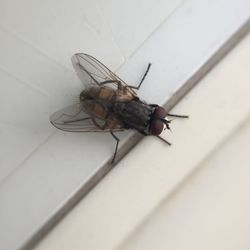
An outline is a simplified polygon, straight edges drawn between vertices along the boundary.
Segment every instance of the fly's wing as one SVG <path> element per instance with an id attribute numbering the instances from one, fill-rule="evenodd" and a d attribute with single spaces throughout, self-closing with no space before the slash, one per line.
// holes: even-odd
<path id="1" fill-rule="evenodd" d="M 132 95 L 137 96 L 137 94 L 121 79 L 114 73 L 103 64 L 95 58 L 87 54 L 81 53 L 77 53 L 72 56 L 72 63 L 74 68 L 83 84 L 88 87 L 91 85 L 95 85 L 100 86 L 100 82 L 101 83 L 105 81 L 115 81 L 112 83 L 116 88 L 118 83 L 118 82 L 124 87 L 128 88 L 127 89 Z"/>
<path id="2" fill-rule="evenodd" d="M 125 129 L 120 127 L 114 128 L 116 127 L 110 128 L 112 127 L 104 126 L 106 122 L 106 121 L 101 119 L 92 117 L 85 112 L 82 105 L 79 103 L 80 104 L 75 104 L 64 108 L 56 112 L 50 116 L 50 122 L 57 128 L 64 131 L 75 132 L 100 132 L 121 131 Z"/>

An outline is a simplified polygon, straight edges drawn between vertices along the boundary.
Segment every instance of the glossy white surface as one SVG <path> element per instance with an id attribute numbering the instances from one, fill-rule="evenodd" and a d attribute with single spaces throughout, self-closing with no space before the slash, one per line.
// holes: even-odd
<path id="1" fill-rule="evenodd" d="M 70 56 L 77 51 L 83 51 L 94 55 L 113 68 L 121 67 L 119 73 L 131 84 L 137 83 L 149 61 L 153 62 L 153 67 L 139 95 L 150 102 L 163 103 L 195 73 L 215 52 L 249 17 L 250 1 L 199 1 L 195 0 L 185 1 L 161 1 L 156 5 L 154 1 L 148 1 L 143 5 L 141 0 L 133 2 L 134 10 L 130 11 L 132 2 L 110 1 L 104 6 L 103 2 L 85 1 L 68 2 L 64 1 L 37 2 L 31 1 L 2 0 L 0 4 L 0 72 L 1 85 L 0 102 L 1 106 L 0 175 L 0 231 L 5 233 L 0 234 L 1 249 L 17 249 L 33 236 L 46 222 L 50 220 L 93 174 L 97 172 L 112 155 L 115 143 L 108 135 L 78 134 L 63 133 L 52 128 L 48 121 L 49 115 L 57 109 L 72 103 L 77 96 L 81 86 L 70 64 Z M 123 18 L 116 17 L 121 5 L 123 7 Z M 130 37 L 129 43 L 123 36 Z M 137 13 L 141 13 L 139 22 Z"/>
<path id="2" fill-rule="evenodd" d="M 172 125 L 173 134 L 168 133 L 164 135 L 175 144 L 170 149 L 153 138 L 146 138 L 117 165 L 103 181 L 84 198 L 35 249 L 40 250 L 88 249 L 99 250 L 134 250 L 171 249 L 175 250 L 204 249 L 235 249 L 246 250 L 250 248 L 249 235 L 249 210 L 250 202 L 249 198 L 250 178 L 249 168 L 250 158 L 249 152 L 250 120 L 250 87 L 249 83 L 250 79 L 249 67 L 250 63 L 250 34 L 190 92 L 177 106 L 174 111 L 178 113 L 182 112 L 190 115 L 190 119 L 185 121 L 175 120 Z"/>

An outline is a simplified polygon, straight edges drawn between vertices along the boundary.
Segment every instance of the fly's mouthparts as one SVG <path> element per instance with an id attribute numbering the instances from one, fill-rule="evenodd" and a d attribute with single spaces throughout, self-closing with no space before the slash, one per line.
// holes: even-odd
<path id="1" fill-rule="evenodd" d="M 165 127 L 164 130 L 169 129 L 170 131 L 169 123 L 170 123 L 172 122 L 163 118 L 157 118 L 160 120 L 164 123 Z"/>

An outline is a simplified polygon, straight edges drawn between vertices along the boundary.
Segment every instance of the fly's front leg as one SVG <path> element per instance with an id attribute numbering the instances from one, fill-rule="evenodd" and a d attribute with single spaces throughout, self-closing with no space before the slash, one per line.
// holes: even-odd
<path id="1" fill-rule="evenodd" d="M 189 116 L 187 115 L 181 115 L 168 113 L 166 116 L 174 117 L 179 118 L 189 118 Z M 160 106 L 156 104 L 155 104 L 150 104 L 148 105 L 154 108 L 156 108 Z"/>
<path id="2" fill-rule="evenodd" d="M 129 85 L 128 87 L 132 88 L 133 89 L 139 90 L 139 89 L 146 77 L 152 64 L 150 63 L 149 63 L 147 68 L 138 86 L 133 86 Z"/>
<path id="3" fill-rule="evenodd" d="M 189 116 L 185 115 L 169 114 L 166 115 L 169 116 L 179 118 L 189 118 Z"/>
<path id="4" fill-rule="evenodd" d="M 100 82 L 98 85 L 100 86 L 111 83 L 116 83 L 118 91 L 123 91 L 120 93 L 123 93 L 125 87 L 122 85 L 120 81 L 116 80 L 105 80 L 107 81 Z"/>

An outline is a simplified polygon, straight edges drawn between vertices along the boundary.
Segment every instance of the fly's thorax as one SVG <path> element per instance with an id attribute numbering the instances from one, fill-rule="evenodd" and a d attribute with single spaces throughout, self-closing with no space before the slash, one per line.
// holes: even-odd
<path id="1" fill-rule="evenodd" d="M 130 128 L 135 129 L 142 133 L 146 135 L 160 135 L 164 128 L 170 129 L 169 126 L 170 121 L 165 118 L 167 114 L 166 110 L 164 108 L 157 105 L 149 105 L 139 100 L 136 100 L 128 102 L 118 102 L 114 104 L 113 110 L 115 115 L 125 124 L 126 128 Z"/>
<path id="2" fill-rule="evenodd" d="M 139 100 L 132 100 L 134 101 L 122 102 L 116 102 L 113 107 L 113 111 L 116 116 L 117 117 L 124 123 L 127 128 L 130 128 L 135 129 L 145 134 L 148 134 L 148 131 L 152 114 L 154 109 L 149 105 Z"/>

